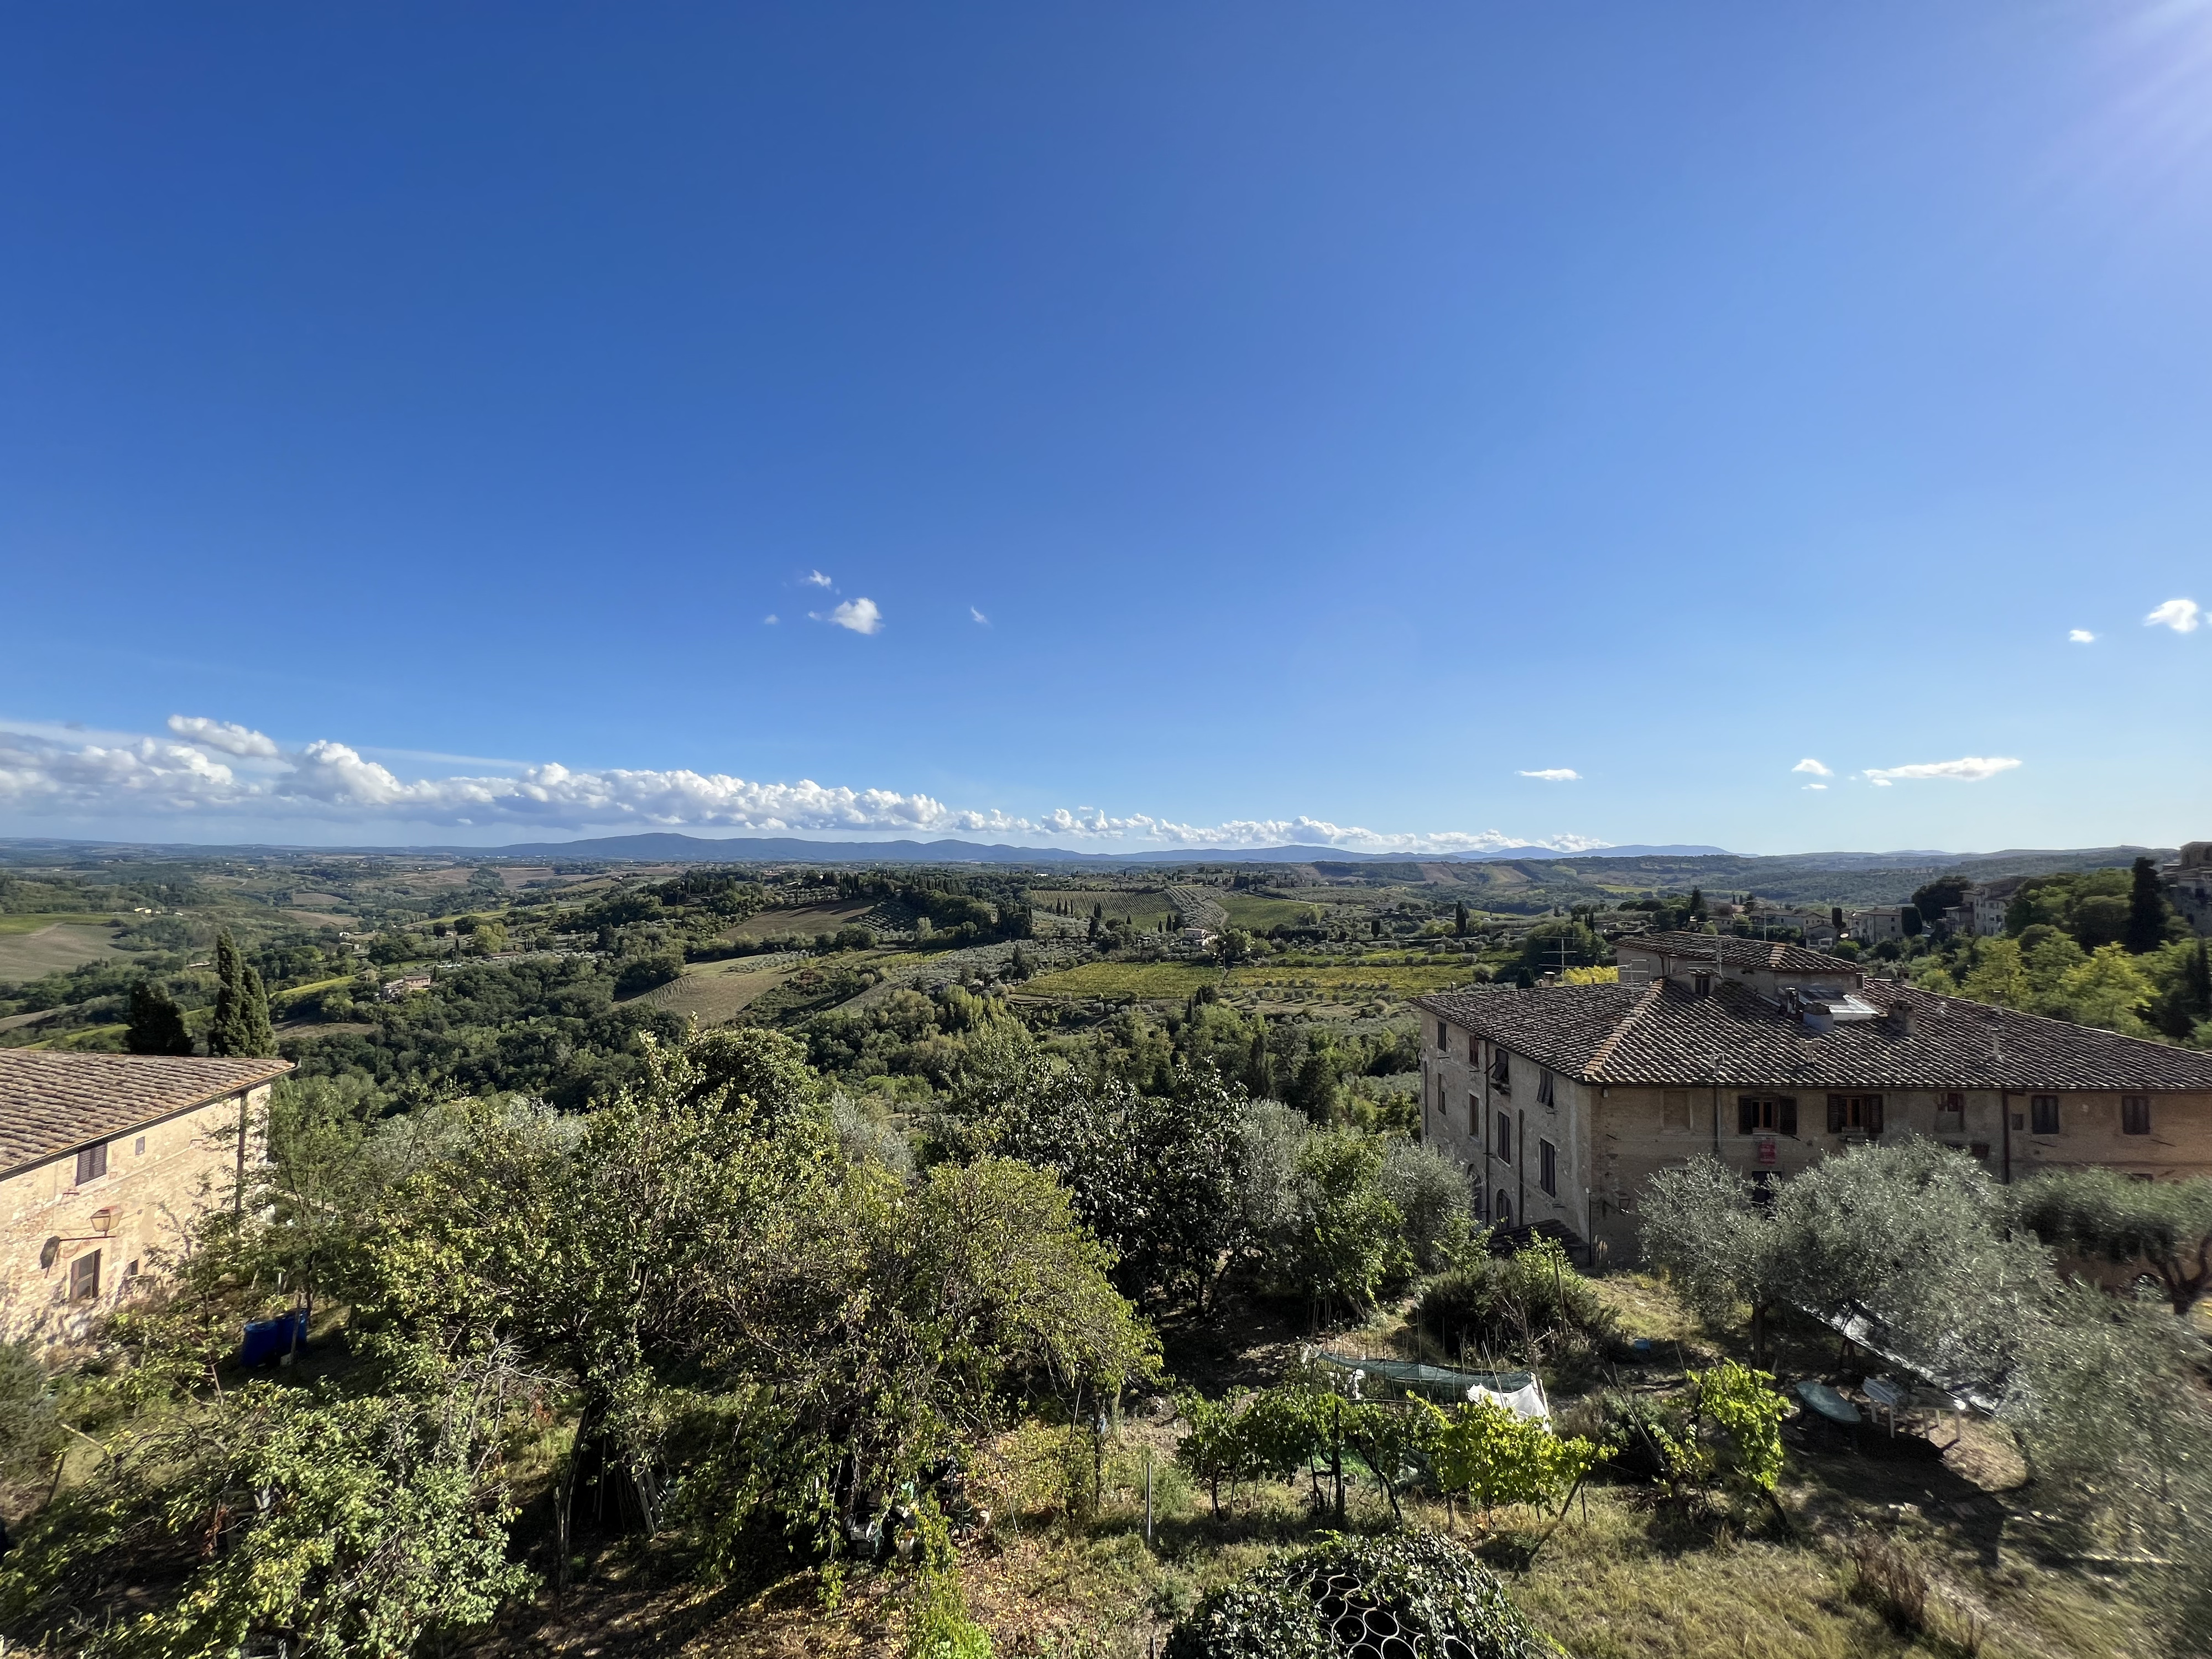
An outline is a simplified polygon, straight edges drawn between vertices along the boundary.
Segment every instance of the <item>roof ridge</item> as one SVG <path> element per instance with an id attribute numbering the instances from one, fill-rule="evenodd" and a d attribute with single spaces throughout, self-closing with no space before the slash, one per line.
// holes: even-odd
<path id="1" fill-rule="evenodd" d="M 1612 1031 L 1601 1042 L 1584 1069 L 1584 1077 L 1595 1077 L 1610 1056 L 1614 1047 L 1623 1039 L 1642 1015 L 1663 994 L 1664 981 L 1648 983 L 1643 994 L 1628 1010 Z"/>

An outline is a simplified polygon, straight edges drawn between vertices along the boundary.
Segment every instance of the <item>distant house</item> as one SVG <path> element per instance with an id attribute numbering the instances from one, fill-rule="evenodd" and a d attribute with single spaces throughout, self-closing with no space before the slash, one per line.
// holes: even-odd
<path id="1" fill-rule="evenodd" d="M 2176 860 L 2163 866 L 2160 873 L 2170 902 L 2199 933 L 2212 933 L 2212 842 L 2194 842 L 2183 845 Z"/>
<path id="2" fill-rule="evenodd" d="M 410 994 L 428 990 L 434 982 L 432 975 L 425 974 L 402 976 L 385 982 L 380 991 L 380 999 L 386 1001 L 398 1000 Z"/>
<path id="3" fill-rule="evenodd" d="M 0 1050 L 0 1212 L 8 1218 L 0 1239 L 0 1339 L 65 1341 L 82 1336 L 93 1316 L 111 1310 L 151 1267 L 150 1251 L 174 1244 L 208 1202 L 228 1201 L 243 1172 L 263 1157 L 257 1121 L 274 1079 L 292 1070 L 289 1061 Z"/>
<path id="4" fill-rule="evenodd" d="M 1903 906 L 1875 906 L 1847 912 L 1847 921 L 1850 937 L 1857 943 L 1869 945 L 1903 939 Z"/>
<path id="5" fill-rule="evenodd" d="M 2008 877 L 1978 884 L 1968 890 L 1961 906 L 1972 909 L 1971 932 L 1976 937 L 1995 938 L 2002 936 L 2006 930 L 2006 918 L 2012 902 L 2026 877 Z"/>
<path id="6" fill-rule="evenodd" d="M 1969 1154 L 2008 1182 L 2043 1169 L 2100 1164 L 2150 1179 L 2212 1175 L 2212 1055 L 1951 998 L 1865 976 L 1857 964 L 1798 946 L 1709 934 L 1656 933 L 1619 940 L 1620 985 L 1472 988 L 1415 999 L 1423 1013 L 1424 1137 L 1464 1167 L 1484 1218 L 1502 1226 L 1552 1221 L 1617 1255 L 1636 1253 L 1638 1194 L 1655 1170 L 1709 1152 L 1751 1177 L 1785 1178 L 1855 1142 L 1927 1135 Z"/>

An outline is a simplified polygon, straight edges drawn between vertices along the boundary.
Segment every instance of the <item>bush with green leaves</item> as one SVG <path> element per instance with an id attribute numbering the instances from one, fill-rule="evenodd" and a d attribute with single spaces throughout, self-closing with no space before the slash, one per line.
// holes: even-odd
<path id="1" fill-rule="evenodd" d="M 1379 1176 L 1379 1188 L 1402 1216 L 1405 1242 L 1419 1272 L 1437 1273 L 1468 1261 L 1486 1248 L 1487 1232 L 1475 1226 L 1466 1173 L 1433 1146 L 1398 1138 L 1387 1144 Z"/>
<path id="2" fill-rule="evenodd" d="M 1165 1659 L 1395 1659 L 1400 1655 L 1452 1656 L 1452 1659 L 1559 1659 L 1559 1650 L 1528 1622 L 1497 1581 L 1468 1551 L 1432 1533 L 1402 1533 L 1376 1539 L 1334 1535 L 1267 1564 L 1206 1597 L 1169 1633 Z"/>
<path id="3" fill-rule="evenodd" d="M 1563 1248 L 1555 1240 L 1540 1237 L 1512 1255 L 1479 1255 L 1429 1283 L 1412 1315 L 1416 1326 L 1454 1352 L 1522 1352 L 1534 1359 L 1563 1336 L 1577 1334 L 1600 1343 L 1610 1336 L 1616 1322 L 1589 1282 L 1567 1263 Z"/>
<path id="4" fill-rule="evenodd" d="M 1436 1482 L 1446 1494 L 1463 1498 L 1487 1515 L 1496 1507 L 1518 1504 L 1547 1506 L 1571 1491 L 1604 1455 L 1604 1449 L 1583 1437 L 1559 1437 L 1547 1421 L 1522 1416 L 1497 1401 L 1484 1398 L 1446 1412 L 1431 1404 L 1422 1407 L 1432 1421 L 1425 1448 Z"/>

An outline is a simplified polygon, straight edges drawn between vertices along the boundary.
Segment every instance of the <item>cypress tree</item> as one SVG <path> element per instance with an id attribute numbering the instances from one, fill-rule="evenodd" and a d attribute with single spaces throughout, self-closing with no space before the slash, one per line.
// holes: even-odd
<path id="1" fill-rule="evenodd" d="M 126 1050 L 133 1054 L 190 1056 L 195 1050 L 181 1011 L 165 988 L 151 981 L 141 981 L 131 988 L 129 1007 L 129 1024 L 125 1038 Z"/>
<path id="2" fill-rule="evenodd" d="M 273 1054 L 275 1047 L 265 991 L 257 970 L 245 962 L 228 929 L 218 936 L 216 949 L 217 990 L 213 1019 L 208 1033 L 208 1053 L 216 1057 L 264 1057 Z"/>
<path id="3" fill-rule="evenodd" d="M 2147 856 L 2134 860 L 2130 911 L 2122 941 L 2127 952 L 2139 956 L 2157 950 L 2164 942 L 2167 906 L 2154 861 Z"/>

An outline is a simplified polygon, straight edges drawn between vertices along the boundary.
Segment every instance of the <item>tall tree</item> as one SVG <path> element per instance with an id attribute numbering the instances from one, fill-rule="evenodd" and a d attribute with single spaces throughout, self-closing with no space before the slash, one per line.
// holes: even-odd
<path id="1" fill-rule="evenodd" d="M 268 1057 L 276 1052 L 265 990 L 257 970 L 245 961 L 228 929 L 219 934 L 216 947 L 217 991 L 213 1018 L 208 1033 L 208 1052 L 215 1057 Z"/>
<path id="2" fill-rule="evenodd" d="M 164 987 L 152 981 L 141 981 L 131 988 L 129 1007 L 129 1023 L 125 1038 L 126 1050 L 133 1054 L 186 1056 L 194 1054 L 194 1046 L 180 1009 Z"/>
<path id="3" fill-rule="evenodd" d="M 2128 916 L 2121 941 L 2130 954 L 2141 955 L 2157 950 L 2164 942 L 2168 908 L 2154 862 L 2146 855 L 2134 860 Z"/>

